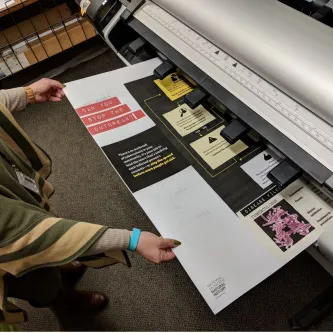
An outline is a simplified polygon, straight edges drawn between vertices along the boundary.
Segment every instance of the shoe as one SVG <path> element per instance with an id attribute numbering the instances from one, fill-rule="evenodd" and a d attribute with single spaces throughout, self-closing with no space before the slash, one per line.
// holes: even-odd
<path id="1" fill-rule="evenodd" d="M 65 286 L 65 287 L 70 288 L 74 288 L 80 279 L 84 274 L 87 268 L 87 266 L 78 261 L 73 261 L 69 263 L 58 267 L 61 273 L 62 279 Z"/>
<path id="2" fill-rule="evenodd" d="M 109 301 L 108 297 L 102 293 L 91 291 L 79 291 L 73 290 L 61 294 L 54 303 L 52 307 L 56 310 L 64 311 L 71 311 L 72 313 L 87 314 L 95 314 L 100 312 L 105 309 Z"/>

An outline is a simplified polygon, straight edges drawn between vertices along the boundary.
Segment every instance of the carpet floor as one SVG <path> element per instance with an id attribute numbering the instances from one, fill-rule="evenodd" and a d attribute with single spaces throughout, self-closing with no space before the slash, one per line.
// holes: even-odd
<path id="1" fill-rule="evenodd" d="M 82 289 L 103 291 L 111 298 L 108 307 L 103 313 L 93 317 L 81 316 L 59 316 L 47 309 L 36 309 L 23 302 L 18 303 L 28 311 L 29 321 L 21 326 L 22 330 L 37 331 L 184 331 L 223 331 L 256 330 L 263 331 L 288 330 L 288 318 L 294 314 L 332 283 L 332 277 L 305 252 L 218 314 L 214 316 L 177 260 L 167 264 L 153 265 L 134 254 L 130 254 L 133 268 L 129 269 L 119 265 L 101 270 L 89 270 L 77 286 Z M 119 228 L 130 228 L 136 226 L 148 231 L 156 232 L 152 224 L 126 188 L 86 130 L 66 98 L 62 103 L 53 103 L 33 106 L 15 114 L 16 118 L 31 137 L 53 157 L 54 171 L 50 179 L 56 190 L 51 202 L 54 210 L 60 215 L 67 218 L 104 224 Z M 111 51 L 107 52 L 56 77 L 63 83 L 122 67 L 122 63 Z M 332 316 L 314 330 L 332 330 Z"/>

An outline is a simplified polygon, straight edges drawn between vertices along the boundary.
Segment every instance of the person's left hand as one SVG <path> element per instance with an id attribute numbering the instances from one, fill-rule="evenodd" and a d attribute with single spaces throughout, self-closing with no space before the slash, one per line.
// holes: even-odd
<path id="1" fill-rule="evenodd" d="M 42 103 L 48 101 L 56 102 L 60 102 L 63 96 L 65 96 L 65 95 L 62 88 L 66 87 L 59 82 L 55 80 L 44 78 L 30 85 L 35 97 L 36 103 Z"/>
<path id="2" fill-rule="evenodd" d="M 146 259 L 153 263 L 158 264 L 162 262 L 169 261 L 175 258 L 175 255 L 172 249 L 182 244 L 177 240 L 160 237 L 152 233 L 143 231 L 140 236 L 136 251 L 137 252 Z"/>

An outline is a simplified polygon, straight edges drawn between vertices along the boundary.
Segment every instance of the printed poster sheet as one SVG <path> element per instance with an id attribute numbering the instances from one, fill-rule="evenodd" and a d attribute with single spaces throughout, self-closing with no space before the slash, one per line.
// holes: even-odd
<path id="1" fill-rule="evenodd" d="M 268 179 L 267 174 L 276 166 L 282 161 L 282 158 L 272 151 L 272 150 L 268 149 L 259 154 L 255 157 L 246 163 L 240 167 L 261 187 L 266 188 L 273 183 Z"/>
<path id="2" fill-rule="evenodd" d="M 193 149 L 197 152 L 212 169 L 216 169 L 227 161 L 234 157 L 248 148 L 249 147 L 240 140 L 233 144 L 228 143 L 220 134 L 221 130 L 226 126 L 223 125 L 218 128 L 194 142 L 191 145 Z"/>
<path id="3" fill-rule="evenodd" d="M 268 191 L 263 195 L 242 209 L 237 215 L 249 224 L 260 238 L 260 242 L 265 245 L 266 250 L 282 258 L 284 253 L 296 251 L 300 242 L 331 220 L 333 211 L 332 207 L 313 192 L 305 182 L 301 180 L 297 180 L 282 191 L 276 187 Z"/>
<path id="4" fill-rule="evenodd" d="M 169 112 L 164 114 L 164 116 L 166 119 L 182 137 L 186 136 L 186 135 L 191 133 L 202 127 L 215 119 L 216 118 L 201 105 L 193 110 L 188 105 L 184 104 Z"/>
<path id="5" fill-rule="evenodd" d="M 209 306 L 215 314 L 220 311 L 277 270 L 315 241 L 321 232 L 321 228 L 317 220 L 308 216 L 300 198 L 297 203 L 280 193 L 281 198 L 259 208 L 257 203 L 236 215 L 221 198 L 189 163 L 142 109 L 123 84 L 152 75 L 155 68 L 160 64 L 160 60 L 154 59 L 143 63 L 72 82 L 66 83 L 65 93 L 85 126 L 136 199 L 156 227 L 163 236 L 181 240 L 182 245 L 175 250 L 178 259 Z M 290 236 L 281 237 L 276 235 L 269 210 L 274 208 L 283 210 L 283 232 Z M 187 110 L 188 114 L 200 112 L 202 117 L 206 117 L 203 107 L 197 110 Z M 185 127 L 178 124 L 179 131 L 186 135 Z M 180 108 L 169 112 L 180 114 Z M 176 123 L 171 115 L 168 121 Z M 272 198 L 273 192 L 267 198 Z"/>
<path id="6" fill-rule="evenodd" d="M 162 80 L 158 80 L 160 79 L 154 81 L 157 86 L 162 90 L 171 101 L 173 101 L 187 94 L 193 90 L 192 86 L 176 73 L 173 73 L 168 76 Z"/>

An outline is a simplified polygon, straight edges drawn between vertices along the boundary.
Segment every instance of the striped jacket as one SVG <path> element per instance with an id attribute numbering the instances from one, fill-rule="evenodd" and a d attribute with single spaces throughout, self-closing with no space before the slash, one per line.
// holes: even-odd
<path id="1" fill-rule="evenodd" d="M 13 323 L 18 323 L 26 320 L 26 313 L 7 300 L 6 293 L 6 275 L 11 274 L 18 277 L 38 268 L 63 265 L 81 256 L 103 233 L 108 228 L 104 226 L 58 218 L 51 211 L 48 201 L 53 192 L 53 186 L 46 180 L 51 172 L 52 166 L 51 159 L 43 150 L 31 141 L 27 135 L 17 123 L 8 109 L 0 102 L 0 239 L 0 322 Z M 105 253 L 87 258 L 80 258 L 86 265 L 97 268 L 120 262 L 129 266 L 129 261 L 124 251 L 115 251 L 111 253 Z M 39 189 L 39 195 L 23 188 L 19 183 L 15 172 L 15 168 L 34 179 Z"/>

